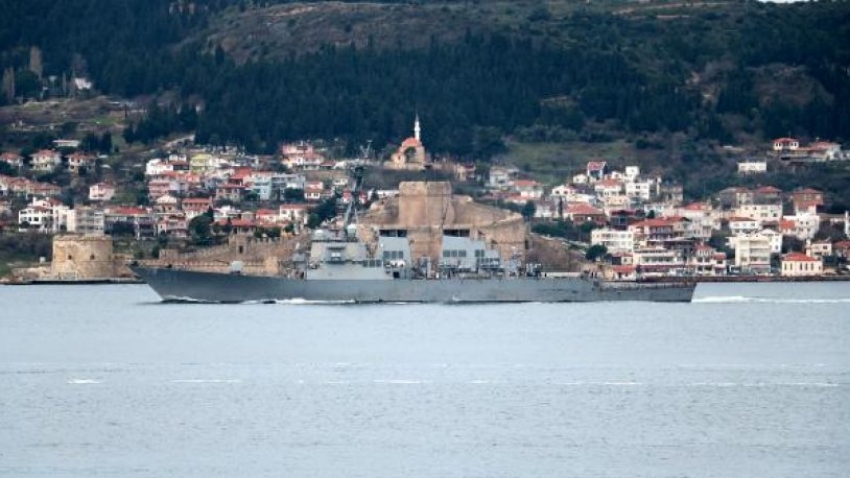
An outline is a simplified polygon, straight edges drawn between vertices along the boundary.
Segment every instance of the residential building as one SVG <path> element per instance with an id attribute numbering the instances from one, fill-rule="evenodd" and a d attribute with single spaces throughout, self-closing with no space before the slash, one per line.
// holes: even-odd
<path id="1" fill-rule="evenodd" d="M 784 235 L 794 236 L 803 241 L 813 239 L 820 227 L 820 218 L 817 214 L 804 213 L 791 216 L 784 216 L 780 222 L 780 232 Z"/>
<path id="2" fill-rule="evenodd" d="M 734 265 L 740 272 L 747 273 L 768 273 L 771 267 L 770 264 L 772 249 L 771 236 L 759 233 L 743 234 L 729 238 L 729 244 L 735 251 L 735 260 Z"/>
<path id="3" fill-rule="evenodd" d="M 89 200 L 98 202 L 105 201 L 109 201 L 113 199 L 116 191 L 116 188 L 112 185 L 105 183 L 98 183 L 89 187 Z"/>
<path id="4" fill-rule="evenodd" d="M 5 152 L 0 155 L 0 162 L 4 162 L 13 168 L 18 169 L 23 168 L 23 158 L 20 154 L 12 152 Z"/>
<path id="5" fill-rule="evenodd" d="M 306 222 L 307 216 L 309 210 L 307 204 L 281 204 L 278 210 L 278 214 L 282 219 L 296 224 Z"/>
<path id="6" fill-rule="evenodd" d="M 806 247 L 806 255 L 807 255 L 816 259 L 821 260 L 826 256 L 833 256 L 833 246 L 831 242 L 827 240 L 822 241 L 808 241 Z"/>
<path id="7" fill-rule="evenodd" d="M 755 233 L 763 228 L 758 220 L 748 217 L 736 217 L 738 216 L 729 218 L 728 222 L 730 231 L 731 231 L 732 235 L 737 235 Z"/>
<path id="8" fill-rule="evenodd" d="M 542 198 L 544 192 L 543 188 L 539 182 L 532 180 L 516 180 L 513 184 L 513 189 L 523 198 L 527 200 L 534 200 Z"/>
<path id="9" fill-rule="evenodd" d="M 608 172 L 607 162 L 603 161 L 591 161 L 587 163 L 586 170 L 586 175 L 590 182 L 598 181 L 603 179 Z"/>
<path id="10" fill-rule="evenodd" d="M 515 168 L 511 168 L 495 166 L 490 168 L 488 179 L 488 187 L 492 189 L 502 189 L 511 186 L 515 177 L 518 172 Z"/>
<path id="11" fill-rule="evenodd" d="M 741 187 L 731 187 L 722 190 L 717 194 L 718 200 L 721 208 L 726 209 L 733 209 L 741 205 L 748 204 L 752 204 L 754 200 L 754 193 L 749 189 Z"/>
<path id="12" fill-rule="evenodd" d="M 577 203 L 569 203 L 564 208 L 564 217 L 568 219 L 578 226 L 585 223 L 593 223 L 599 225 L 605 224 L 607 219 L 604 211 L 591 206 L 587 204 Z"/>
<path id="13" fill-rule="evenodd" d="M 152 238 L 156 237 L 157 231 L 157 222 L 154 214 L 143 208 L 122 206 L 104 211 L 104 232 L 107 234 L 115 234 L 119 232 L 131 232 L 137 240 L 144 238 Z"/>
<path id="14" fill-rule="evenodd" d="M 216 201 L 220 201 L 224 200 L 236 203 L 241 202 L 245 187 L 241 185 L 233 184 L 220 184 L 216 189 L 215 196 Z"/>
<path id="15" fill-rule="evenodd" d="M 728 261 L 725 253 L 717 251 L 713 248 L 704 244 L 700 244 L 695 247 L 686 265 L 687 269 L 695 275 L 702 276 L 715 276 L 726 275 L 728 268 Z"/>
<path id="16" fill-rule="evenodd" d="M 647 179 L 645 180 L 634 180 L 625 183 L 625 194 L 629 197 L 645 201 L 648 201 L 655 195 L 657 186 L 657 181 Z"/>
<path id="17" fill-rule="evenodd" d="M 773 141 L 773 150 L 777 152 L 796 151 L 800 146 L 799 140 L 793 138 L 778 138 Z"/>
<path id="18" fill-rule="evenodd" d="M 810 188 L 805 188 L 792 192 L 792 201 L 795 213 L 798 215 L 803 213 L 816 214 L 818 208 L 824 204 L 823 196 L 823 192 Z"/>
<path id="19" fill-rule="evenodd" d="M 752 191 L 752 203 L 759 205 L 782 205 L 782 190 L 772 186 L 762 186 Z"/>
<path id="20" fill-rule="evenodd" d="M 755 204 L 747 204 L 738 206 L 735 210 L 735 215 L 739 218 L 748 218 L 757 222 L 759 226 L 763 226 L 767 223 L 778 224 L 782 217 L 782 204 Z M 729 220 L 731 224 L 732 219 Z"/>
<path id="21" fill-rule="evenodd" d="M 47 232 L 52 231 L 53 223 L 53 213 L 51 208 L 44 206 L 31 204 L 18 212 L 18 223 L 21 227 L 25 227 L 30 230 L 36 230 L 42 232 Z"/>
<path id="22" fill-rule="evenodd" d="M 32 154 L 32 170 L 38 172 L 50 172 L 52 171 L 61 164 L 61 154 L 54 150 L 42 150 Z"/>
<path id="23" fill-rule="evenodd" d="M 651 243 L 656 244 L 671 240 L 684 239 L 684 225 L 686 221 L 681 218 L 657 218 L 655 219 L 649 219 L 630 225 L 628 230 L 633 233 L 636 243 L 645 246 Z"/>
<path id="24" fill-rule="evenodd" d="M 161 196 L 155 200 L 155 206 L 154 208 L 155 212 L 162 214 L 173 214 L 179 211 L 179 207 L 178 206 L 179 202 L 177 198 L 169 194 L 164 194 L 166 195 Z"/>
<path id="25" fill-rule="evenodd" d="M 103 211 L 97 208 L 91 207 L 79 206 L 69 211 L 67 223 L 67 231 L 80 234 L 104 234 L 105 228 L 105 216 Z"/>
<path id="26" fill-rule="evenodd" d="M 746 160 L 748 161 L 739 162 L 737 166 L 738 166 L 738 173 L 742 175 L 752 174 L 756 174 L 765 173 L 767 170 L 767 162 L 762 160 Z"/>
<path id="27" fill-rule="evenodd" d="M 630 253 L 634 252 L 635 246 L 635 239 L 634 232 L 629 230 L 618 230 L 606 228 L 596 229 L 591 231 L 591 244 L 604 246 L 609 253 Z"/>
<path id="28" fill-rule="evenodd" d="M 96 159 L 95 157 L 81 152 L 76 152 L 68 156 L 68 170 L 73 174 L 79 174 L 83 169 L 91 171 L 94 167 Z"/>
<path id="29" fill-rule="evenodd" d="M 633 254 L 634 263 L 637 269 L 638 275 L 642 277 L 649 277 L 669 275 L 685 275 L 685 265 L 680 255 L 675 251 L 668 250 L 663 248 L 641 248 L 635 250 Z"/>
<path id="30" fill-rule="evenodd" d="M 823 274 L 823 265 L 822 261 L 801 253 L 790 253 L 783 256 L 781 263 L 781 275 L 785 277 L 798 277 L 817 276 Z"/>

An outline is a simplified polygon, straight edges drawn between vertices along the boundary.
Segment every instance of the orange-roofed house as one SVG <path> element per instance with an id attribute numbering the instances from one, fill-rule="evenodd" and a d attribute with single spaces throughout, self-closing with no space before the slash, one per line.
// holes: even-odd
<path id="1" fill-rule="evenodd" d="M 575 224 L 593 223 L 599 225 L 603 225 L 608 221 L 604 211 L 583 203 L 571 203 L 564 208 L 564 216 L 569 219 Z"/>
<path id="2" fill-rule="evenodd" d="M 95 165 L 96 157 L 80 152 L 76 152 L 68 156 L 68 170 L 73 174 L 79 174 L 82 168 L 91 171 Z"/>
<path id="3" fill-rule="evenodd" d="M 797 190 L 792 193 L 792 201 L 794 206 L 795 214 L 809 213 L 813 214 L 817 213 L 817 209 L 824 204 L 823 193 L 820 191 L 810 188 L 806 188 Z"/>
<path id="4" fill-rule="evenodd" d="M 837 242 L 833 245 L 833 250 L 835 255 L 845 258 L 845 259 L 850 258 L 850 240 L 845 240 Z"/>
<path id="5" fill-rule="evenodd" d="M 515 180 L 512 188 L 518 193 L 520 197 L 530 200 L 541 199 L 544 193 L 544 189 L 539 182 L 532 180 Z"/>
<path id="6" fill-rule="evenodd" d="M 588 178 L 592 181 L 597 181 L 603 179 L 608 171 L 607 162 L 603 161 L 591 161 L 587 163 L 586 170 L 586 174 Z"/>
<path id="7" fill-rule="evenodd" d="M 54 150 L 42 150 L 32 154 L 32 170 L 39 172 L 49 172 L 61 164 L 61 154 Z"/>
<path id="8" fill-rule="evenodd" d="M 775 152 L 794 151 L 799 149 L 800 145 L 799 141 L 795 138 L 786 137 L 782 138 L 778 138 L 773 141 L 773 149 Z"/>
<path id="9" fill-rule="evenodd" d="M 112 200 L 115 195 L 116 189 L 113 185 L 105 183 L 98 183 L 89 187 L 89 200 L 98 202 L 103 201 L 108 201 Z"/>
<path id="10" fill-rule="evenodd" d="M 821 261 L 805 254 L 797 252 L 793 252 L 782 257 L 781 266 L 781 275 L 784 277 L 800 277 L 817 276 L 823 274 L 823 265 Z"/>
<path id="11" fill-rule="evenodd" d="M 679 239 L 683 239 L 685 221 L 681 218 L 657 218 L 655 219 L 648 219 L 633 224 L 629 226 L 629 230 L 634 234 L 635 241 L 641 244 L 645 244 L 651 242 L 665 241 Z"/>
<path id="12" fill-rule="evenodd" d="M 308 214 L 309 208 L 306 204 L 281 204 L 278 210 L 279 216 L 285 220 L 295 223 L 301 223 L 306 220 Z"/>
<path id="13" fill-rule="evenodd" d="M 281 220 L 277 210 L 261 208 L 256 211 L 255 216 L 256 220 L 260 223 L 266 225 L 272 225 L 277 223 Z"/>
<path id="14" fill-rule="evenodd" d="M 12 152 L 4 152 L 0 157 L 0 162 L 3 162 L 14 168 L 19 169 L 23 166 L 23 158 L 20 154 Z"/>

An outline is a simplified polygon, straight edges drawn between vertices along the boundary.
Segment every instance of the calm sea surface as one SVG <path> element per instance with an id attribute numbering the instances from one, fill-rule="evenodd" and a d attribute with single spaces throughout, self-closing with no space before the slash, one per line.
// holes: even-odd
<path id="1" fill-rule="evenodd" d="M 817 284 L 701 284 L 692 304 L 617 303 L 486 305 L 163 305 L 146 286 L 0 286 L 0 477 L 256 477 L 850 477 L 850 283 Z"/>

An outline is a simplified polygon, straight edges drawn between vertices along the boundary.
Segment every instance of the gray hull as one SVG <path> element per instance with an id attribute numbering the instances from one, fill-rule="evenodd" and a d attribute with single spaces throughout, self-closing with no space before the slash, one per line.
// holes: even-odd
<path id="1" fill-rule="evenodd" d="M 229 302 L 299 300 L 323 302 L 346 302 L 367 303 L 390 302 L 434 302 L 438 303 L 467 302 L 578 302 L 622 300 L 629 301 L 690 302 L 696 284 L 657 284 L 597 283 L 579 278 L 535 279 L 457 279 L 435 280 L 307 280 L 202 272 L 163 268 L 131 267 L 164 300 L 215 302 Z"/>

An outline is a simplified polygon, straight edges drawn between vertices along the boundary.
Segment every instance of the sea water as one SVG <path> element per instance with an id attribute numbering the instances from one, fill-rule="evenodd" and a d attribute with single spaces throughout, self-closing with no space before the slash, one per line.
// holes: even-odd
<path id="1" fill-rule="evenodd" d="M 850 283 L 701 284 L 691 304 L 619 303 L 474 305 L 162 304 L 146 286 L 0 286 L 0 476 L 29 477 L 258 477 L 844 477 L 850 475 Z"/>

